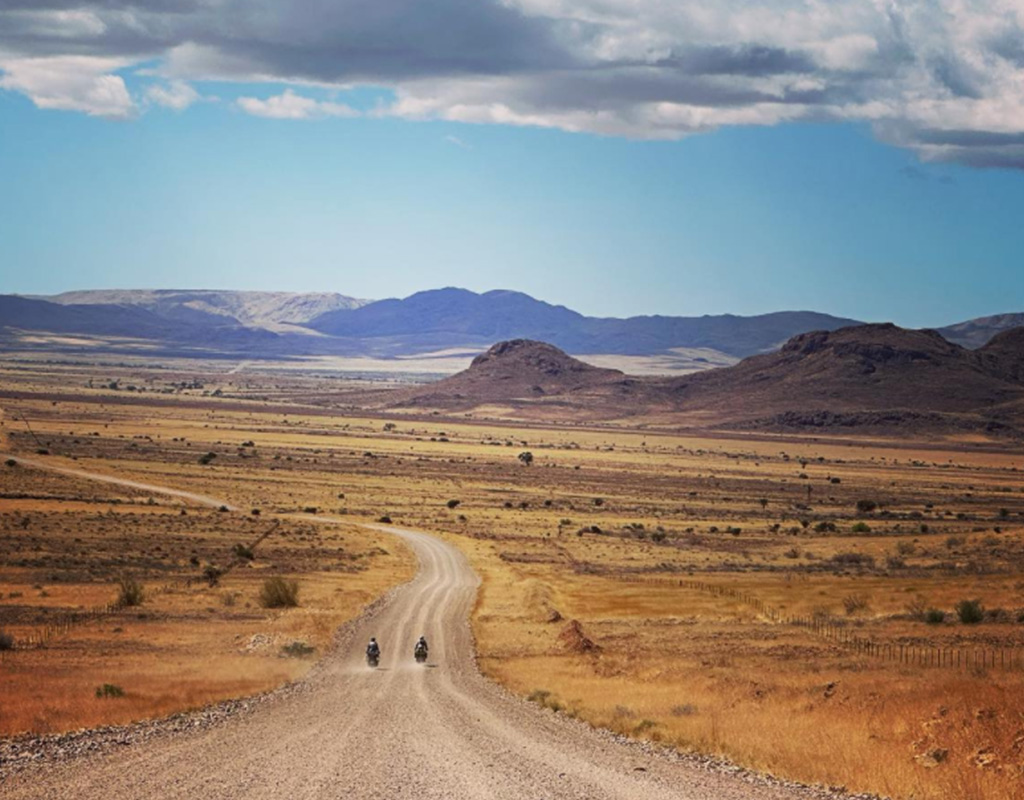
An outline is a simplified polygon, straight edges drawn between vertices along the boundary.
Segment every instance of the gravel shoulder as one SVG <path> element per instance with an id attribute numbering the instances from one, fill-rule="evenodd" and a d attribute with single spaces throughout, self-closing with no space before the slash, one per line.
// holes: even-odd
<path id="1" fill-rule="evenodd" d="M 210 797 L 255 800 L 289 798 L 542 798 L 688 800 L 822 800 L 839 794 L 780 782 L 708 759 L 674 754 L 657 747 L 633 743 L 513 697 L 481 676 L 476 667 L 469 616 L 480 581 L 460 551 L 428 534 L 392 526 L 371 526 L 402 538 L 421 561 L 418 576 L 344 629 L 337 646 L 300 685 L 257 699 L 240 702 L 204 723 L 201 712 L 143 726 L 152 733 L 133 737 L 134 726 L 93 748 L 81 737 L 75 752 L 97 752 L 68 759 L 59 746 L 49 748 L 29 766 L 0 777 L 5 800 L 179 798 Z M 384 651 L 378 670 L 366 667 L 362 646 L 375 635 Z M 412 644 L 423 633 L 431 643 L 431 658 L 425 666 L 412 661 Z"/>

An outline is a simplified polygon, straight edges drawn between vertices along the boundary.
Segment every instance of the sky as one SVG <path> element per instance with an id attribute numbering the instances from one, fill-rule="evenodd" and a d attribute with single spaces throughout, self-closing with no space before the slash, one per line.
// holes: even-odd
<path id="1" fill-rule="evenodd" d="M 267 0 L 0 0 L 0 292 L 47 294 L 83 288 L 212 288 L 337 292 L 363 298 L 399 297 L 429 288 L 513 289 L 593 315 L 757 313 L 805 308 L 859 319 L 925 327 L 1024 308 L 1024 4 L 1003 0 L 752 0 L 295 0 L 289 3 Z"/>

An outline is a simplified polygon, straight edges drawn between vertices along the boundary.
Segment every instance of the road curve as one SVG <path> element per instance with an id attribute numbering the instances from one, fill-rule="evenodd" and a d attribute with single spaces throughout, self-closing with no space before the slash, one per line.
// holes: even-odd
<path id="1" fill-rule="evenodd" d="M 25 465 L 64 475 L 136 489 L 189 501 L 202 506 L 217 508 L 224 507 L 230 510 L 236 510 L 235 507 L 221 500 L 205 495 L 133 480 L 75 468 L 64 467 L 36 459 L 0 453 L 2 459 L 10 458 Z"/>
<path id="2" fill-rule="evenodd" d="M 745 774 L 730 773 L 652 754 L 513 697 L 482 677 L 476 668 L 468 620 L 479 580 L 460 551 L 429 534 L 392 526 L 370 526 L 397 535 L 412 547 L 421 565 L 416 577 L 394 593 L 383 609 L 358 620 L 341 646 L 307 679 L 305 688 L 210 728 L 160 738 L 100 755 L 10 775 L 0 793 L 6 800 L 184 798 L 267 800 L 329 798 L 516 798 L 696 800 L 789 800 L 822 796 L 814 790 L 776 784 Z M 384 651 L 379 669 L 365 666 L 362 646 L 373 634 Z M 427 666 L 414 664 L 411 645 L 423 633 L 432 645 Z M 351 521 L 319 517 L 324 522 Z"/>

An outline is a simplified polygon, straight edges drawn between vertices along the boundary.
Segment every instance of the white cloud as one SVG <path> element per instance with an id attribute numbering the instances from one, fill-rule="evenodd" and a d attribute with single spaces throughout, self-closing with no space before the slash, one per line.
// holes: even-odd
<path id="1" fill-rule="evenodd" d="M 128 119 L 136 113 L 136 107 L 122 78 L 110 72 L 125 65 L 117 59 L 81 56 L 58 56 L 37 58 L 0 58 L 0 88 L 17 91 L 27 95 L 39 108 L 78 111 L 94 116 L 116 119 Z"/>
<path id="2" fill-rule="evenodd" d="M 263 99 L 252 97 L 240 97 L 237 101 L 238 106 L 247 113 L 255 116 L 276 119 L 303 120 L 330 117 L 351 117 L 358 116 L 359 112 L 347 105 L 328 101 L 320 101 L 294 93 L 291 89 L 286 89 L 282 94 Z"/>
<path id="3" fill-rule="evenodd" d="M 192 87 L 183 81 L 173 81 L 166 86 L 158 84 L 151 85 L 146 90 L 146 99 L 153 103 L 177 111 L 182 111 L 201 99 L 200 94 Z"/>
<path id="4" fill-rule="evenodd" d="M 1024 168 L 1024 2 L 1017 0 L 451 0 L 373 0 L 293 0 L 286 9 L 272 0 L 225 0 L 178 4 L 160 0 L 77 0 L 68 11 L 40 11 L 33 0 L 0 0 L 0 86 L 25 93 L 42 107 L 74 109 L 120 119 L 134 112 L 133 103 L 115 69 L 150 62 L 167 80 L 240 80 L 290 87 L 272 98 L 242 97 L 236 105 L 249 114 L 278 119 L 308 119 L 358 115 L 350 106 L 296 94 L 305 87 L 373 87 L 393 90 L 396 100 L 380 113 L 406 118 L 549 127 L 614 136 L 676 138 L 726 125 L 772 125 L 794 120 L 869 121 L 884 140 L 912 148 L 926 158 Z M 189 83 L 148 89 L 147 101 L 182 109 L 197 99 Z"/>

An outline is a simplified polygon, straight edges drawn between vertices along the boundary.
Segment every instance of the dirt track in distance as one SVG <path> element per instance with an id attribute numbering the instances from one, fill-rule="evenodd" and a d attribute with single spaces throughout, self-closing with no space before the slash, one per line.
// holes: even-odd
<path id="1" fill-rule="evenodd" d="M 390 526 L 373 526 L 399 536 L 411 546 L 421 563 L 416 579 L 395 592 L 383 610 L 357 621 L 340 647 L 307 680 L 304 689 L 206 730 L 165 737 L 91 758 L 30 769 L 8 778 L 2 794 L 8 800 L 51 798 L 133 800 L 144 797 L 177 798 L 417 798 L 635 798 L 701 800 L 788 800 L 834 796 L 651 753 L 509 696 L 478 674 L 468 621 L 479 580 L 459 550 L 428 534 Z M 364 665 L 363 644 L 374 634 L 384 650 L 379 669 Z M 412 662 L 412 644 L 423 633 L 431 643 L 431 658 L 425 667 Z M 96 478 L 120 482 L 109 475 Z"/>

